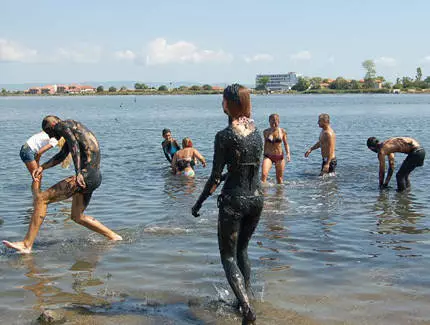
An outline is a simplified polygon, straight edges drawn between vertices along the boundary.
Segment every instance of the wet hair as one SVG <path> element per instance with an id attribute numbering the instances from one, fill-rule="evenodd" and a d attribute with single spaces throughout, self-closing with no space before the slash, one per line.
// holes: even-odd
<path id="1" fill-rule="evenodd" d="M 232 118 L 238 118 L 244 116 L 249 118 L 251 114 L 251 103 L 249 91 L 246 87 L 238 84 L 234 84 L 227 86 L 224 90 L 223 94 L 223 98 L 227 103 L 229 114 Z"/>
<path id="2" fill-rule="evenodd" d="M 167 128 L 166 128 L 162 130 L 162 136 L 164 136 L 168 133 L 171 133 L 171 130 Z"/>
<path id="3" fill-rule="evenodd" d="M 182 147 L 184 148 L 188 148 L 193 147 L 193 144 L 190 138 L 187 137 L 183 139 L 182 142 Z"/>
<path id="4" fill-rule="evenodd" d="M 51 128 L 51 124 L 54 122 L 59 122 L 60 120 L 60 118 L 56 116 L 52 115 L 49 115 L 45 117 L 42 122 L 42 129 L 45 131 L 50 128 Z"/>
<path id="5" fill-rule="evenodd" d="M 375 137 L 369 137 L 367 140 L 367 147 L 369 148 L 373 147 L 377 147 L 379 143 L 379 140 Z"/>
<path id="6" fill-rule="evenodd" d="M 330 123 L 330 118 L 329 114 L 323 113 L 319 115 L 319 119 L 320 119 L 328 123 Z"/>

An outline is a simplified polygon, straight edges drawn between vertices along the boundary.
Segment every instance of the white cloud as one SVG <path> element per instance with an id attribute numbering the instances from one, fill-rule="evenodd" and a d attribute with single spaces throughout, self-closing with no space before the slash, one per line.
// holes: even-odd
<path id="1" fill-rule="evenodd" d="M 133 51 L 129 50 L 126 50 L 122 51 L 118 51 L 114 53 L 114 57 L 119 60 L 132 60 L 136 59 L 137 56 Z"/>
<path id="2" fill-rule="evenodd" d="M 423 64 L 424 63 L 430 63 L 430 55 L 425 57 L 422 59 Z"/>
<path id="3" fill-rule="evenodd" d="M 53 59 L 55 61 L 69 61 L 77 63 L 98 63 L 101 57 L 102 51 L 101 47 L 97 46 L 91 46 L 83 44 L 72 48 L 59 48 L 56 53 Z"/>
<path id="4" fill-rule="evenodd" d="M 382 65 L 380 66 L 392 67 L 397 65 L 397 63 L 396 59 L 389 57 L 381 57 L 375 60 L 376 65 L 377 64 Z"/>
<path id="5" fill-rule="evenodd" d="M 192 63 L 215 62 L 230 62 L 233 58 L 233 56 L 221 50 L 213 51 L 215 50 L 202 50 L 192 43 L 181 41 L 172 44 L 168 44 L 166 40 L 162 38 L 158 38 L 149 43 L 148 48 L 148 52 L 146 58 L 146 64 L 151 65 L 175 63 Z"/>
<path id="6" fill-rule="evenodd" d="M 312 57 L 310 52 L 306 50 L 296 53 L 291 55 L 290 57 L 292 60 L 303 61 L 307 61 L 311 60 Z"/>
<path id="7" fill-rule="evenodd" d="M 17 43 L 10 41 L 6 39 L 0 39 L 0 62 L 26 62 L 30 61 L 38 55 L 36 50 L 26 48 Z"/>
<path id="8" fill-rule="evenodd" d="M 248 63 L 259 61 L 264 61 L 268 62 L 269 61 L 273 61 L 274 59 L 274 57 L 272 55 L 268 54 L 257 54 L 253 56 L 246 56 L 245 55 L 244 60 Z"/>

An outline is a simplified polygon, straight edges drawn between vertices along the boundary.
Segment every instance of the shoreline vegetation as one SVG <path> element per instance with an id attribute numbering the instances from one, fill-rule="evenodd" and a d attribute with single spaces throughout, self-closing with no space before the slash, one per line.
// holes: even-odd
<path id="1" fill-rule="evenodd" d="M 163 91 L 157 90 L 125 90 L 121 91 L 103 91 L 88 93 L 66 93 L 44 94 L 27 94 L 22 91 L 0 91 L 0 97 L 11 97 L 15 96 L 34 97 L 64 97 L 109 96 L 145 96 L 168 95 L 222 95 L 223 91 L 221 90 L 167 90 Z M 430 94 L 430 89 L 406 89 L 395 92 L 391 89 L 340 89 L 329 89 L 324 88 L 320 89 L 310 89 L 303 91 L 267 91 L 251 89 L 252 94 L 257 95 L 313 95 L 336 94 Z"/>

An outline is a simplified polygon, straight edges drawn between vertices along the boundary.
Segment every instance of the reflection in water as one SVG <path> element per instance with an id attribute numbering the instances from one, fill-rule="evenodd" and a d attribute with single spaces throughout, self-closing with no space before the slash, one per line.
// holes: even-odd
<path id="1" fill-rule="evenodd" d="M 417 224 L 424 214 L 418 212 L 415 206 L 416 198 L 411 192 L 394 193 L 390 193 L 390 191 L 384 190 L 382 192 L 381 190 L 372 211 L 377 212 L 378 222 L 377 220 L 378 233 L 383 234 L 397 234 L 399 233 L 414 234 L 428 233 L 429 228 L 419 228 Z"/>
<path id="2" fill-rule="evenodd" d="M 67 270 L 63 268 L 50 269 L 41 265 L 47 264 L 46 256 L 36 255 L 24 255 L 15 260 L 17 264 L 12 266 L 19 268 L 24 268 L 26 277 L 30 278 L 30 283 L 23 286 L 24 289 L 32 292 L 36 298 L 36 303 L 32 308 L 41 310 L 47 307 L 54 308 L 67 306 L 71 304 L 84 305 L 106 305 L 108 302 L 103 298 L 89 294 L 85 291 L 91 287 L 102 286 L 105 282 L 94 276 L 96 266 L 100 258 L 100 256 L 109 246 L 105 246 L 102 250 L 98 249 L 92 249 L 88 252 L 80 253 L 74 264 Z M 67 289 L 58 287 L 54 284 L 62 282 L 64 286 L 65 274 L 71 274 L 71 286 L 72 292 L 67 291 Z M 106 294 L 107 283 L 104 291 Z"/>
<path id="3" fill-rule="evenodd" d="M 166 173 L 164 179 L 165 180 L 164 187 L 164 192 L 171 198 L 175 200 L 180 197 L 184 195 L 189 195 L 193 194 L 196 188 L 196 183 L 194 177 L 188 177 L 181 175 L 173 175 L 170 173 Z"/>

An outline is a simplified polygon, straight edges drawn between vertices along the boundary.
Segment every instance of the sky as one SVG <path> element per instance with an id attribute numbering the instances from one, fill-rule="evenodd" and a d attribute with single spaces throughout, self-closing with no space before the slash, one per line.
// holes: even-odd
<path id="1" fill-rule="evenodd" d="M 208 1 L 204 0 L 122 1 L 76 0 L 67 2 L 46 0 L 38 1 L 2 0 L 0 8 L 0 84 L 131 80 L 143 82 L 170 82 L 191 81 L 203 83 L 222 83 L 239 82 L 245 84 L 254 84 L 256 74 L 297 72 L 303 75 L 333 78 L 340 76 L 350 79 L 360 79 L 366 74 L 360 63 L 368 59 L 374 60 L 378 74 L 391 81 L 404 76 L 415 77 L 417 67 L 421 67 L 424 76 L 430 76 L 430 41 L 428 43 L 430 0 L 403 1 L 371 0 L 294 1 L 282 0 L 229 0 Z"/>

